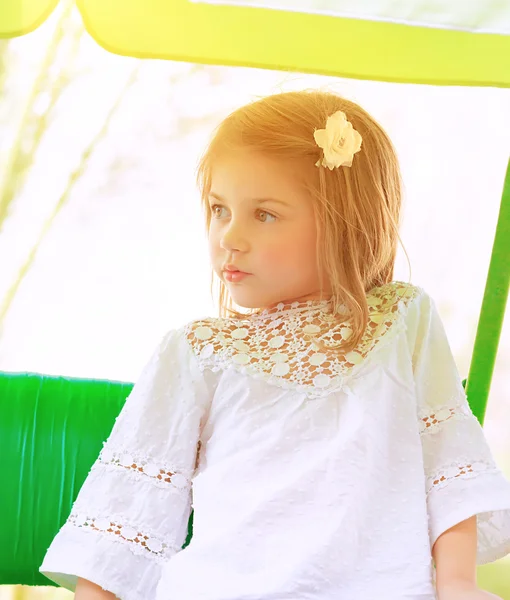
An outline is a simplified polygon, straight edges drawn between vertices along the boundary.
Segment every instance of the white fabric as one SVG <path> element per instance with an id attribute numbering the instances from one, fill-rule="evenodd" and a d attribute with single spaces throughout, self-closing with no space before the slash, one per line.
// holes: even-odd
<path id="1" fill-rule="evenodd" d="M 286 304 L 242 320 L 210 318 L 194 321 L 167 334 L 139 378 L 75 501 L 69 518 L 51 543 L 39 571 L 71 591 L 78 575 L 90 580 L 124 600 L 426 600 L 436 599 L 431 548 L 440 534 L 470 516 L 478 515 L 478 565 L 510 554 L 510 483 L 495 464 L 481 426 L 470 410 L 445 332 L 433 300 L 422 288 L 395 281 L 368 292 L 369 324 L 358 348 L 345 356 L 318 349 L 315 339 L 329 346 L 349 334 L 344 314 L 333 315 L 328 301 Z M 183 550 L 192 507 L 194 536 Z"/>

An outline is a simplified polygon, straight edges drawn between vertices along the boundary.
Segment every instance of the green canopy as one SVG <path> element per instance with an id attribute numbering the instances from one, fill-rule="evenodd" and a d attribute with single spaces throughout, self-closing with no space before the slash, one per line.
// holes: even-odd
<path id="1" fill-rule="evenodd" d="M 76 0 L 88 33 L 106 50 L 118 54 L 142 58 L 153 58 L 222 65 L 235 65 L 364 79 L 444 85 L 510 86 L 510 5 L 494 0 L 471 0 L 467 2 L 410 0 L 390 4 L 384 0 L 366 0 L 362 3 L 349 0 L 242 0 L 194 2 L 181 0 Z M 57 6 L 59 0 L 11 0 L 0 3 L 0 37 L 20 36 L 36 29 Z"/>

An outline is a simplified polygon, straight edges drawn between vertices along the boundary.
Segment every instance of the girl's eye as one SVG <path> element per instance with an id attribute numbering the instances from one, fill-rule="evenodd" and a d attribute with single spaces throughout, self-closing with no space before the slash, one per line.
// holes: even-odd
<path id="1" fill-rule="evenodd" d="M 216 212 L 214 211 L 218 208 L 223 208 L 223 206 L 218 204 L 215 204 L 211 206 L 211 212 L 214 218 L 219 218 Z M 259 209 L 259 213 L 264 213 L 262 214 L 268 215 L 274 219 L 277 219 L 277 217 L 266 211 L 260 210 Z"/>

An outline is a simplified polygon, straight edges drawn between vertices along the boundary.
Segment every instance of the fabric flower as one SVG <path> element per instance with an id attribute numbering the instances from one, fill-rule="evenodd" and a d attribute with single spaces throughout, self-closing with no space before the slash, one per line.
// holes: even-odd
<path id="1" fill-rule="evenodd" d="M 340 110 L 328 117 L 325 129 L 315 130 L 313 135 L 318 146 L 322 148 L 325 156 L 314 165 L 318 167 L 322 165 L 331 169 L 344 165 L 349 167 L 352 166 L 353 155 L 360 151 L 362 139 L 361 135 L 353 128 L 351 123 L 347 119 L 345 113 Z"/>

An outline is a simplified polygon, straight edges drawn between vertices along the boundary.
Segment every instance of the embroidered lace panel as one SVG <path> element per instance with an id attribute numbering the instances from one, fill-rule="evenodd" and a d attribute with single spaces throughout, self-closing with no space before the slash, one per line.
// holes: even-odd
<path id="1" fill-rule="evenodd" d="M 181 490 L 185 489 L 191 486 L 191 482 L 189 478 L 180 473 L 175 472 L 171 470 L 166 466 L 158 465 L 148 459 L 137 457 L 127 452 L 115 452 L 104 446 L 99 456 L 99 461 L 106 466 L 112 466 L 122 468 L 134 473 L 150 478 L 154 484 L 165 486 L 169 484 Z"/>
<path id="2" fill-rule="evenodd" d="M 463 401 L 452 407 L 444 406 L 434 410 L 426 407 L 420 411 L 419 419 L 420 429 L 420 434 L 425 434 L 432 433 L 439 430 L 444 422 L 451 420 L 460 420 L 472 417 L 473 415 L 467 404 Z"/>
<path id="3" fill-rule="evenodd" d="M 460 457 L 450 463 L 443 465 L 427 476 L 426 491 L 427 495 L 431 492 L 445 487 L 454 480 L 461 478 L 471 478 L 483 474 L 500 472 L 497 465 L 489 460 Z M 432 412 L 430 408 L 426 408 L 421 411 L 419 422 L 420 422 L 420 435 L 427 435 L 441 430 L 446 422 L 471 418 L 475 418 L 465 398 L 461 398 L 456 406 L 451 407 L 443 406 Z"/>
<path id="4" fill-rule="evenodd" d="M 333 346 L 343 339 L 348 339 L 352 333 L 348 319 L 341 314 L 332 314 L 330 301 L 309 301 L 300 303 L 280 304 L 257 315 L 250 315 L 246 319 L 212 318 L 194 321 L 185 326 L 187 338 L 203 369 L 208 367 L 215 371 L 233 366 L 237 370 L 286 388 L 298 389 L 311 398 L 325 396 L 341 387 L 357 366 L 361 365 L 376 346 L 389 342 L 389 331 L 399 331 L 395 326 L 402 308 L 420 293 L 420 289 L 413 285 L 396 281 L 373 289 L 367 296 L 369 312 L 369 321 L 361 342 L 354 350 L 341 356 L 338 352 L 325 353 L 316 345 L 314 339 L 319 339 L 327 346 Z"/>
<path id="5" fill-rule="evenodd" d="M 500 472 L 495 464 L 487 460 L 475 460 L 461 459 L 453 462 L 438 469 L 434 474 L 427 477 L 427 495 L 433 490 L 441 489 L 456 479 L 461 478 L 470 478 L 475 477 L 481 474 L 493 473 Z"/>
<path id="6" fill-rule="evenodd" d="M 137 529 L 123 524 L 117 519 L 91 517 L 81 512 L 74 512 L 67 518 L 67 523 L 80 528 L 85 528 L 90 531 L 95 531 L 108 536 L 113 540 L 127 544 L 129 548 L 134 554 L 149 555 L 163 559 L 175 553 L 176 549 L 163 541 L 152 533 L 138 531 Z"/>

